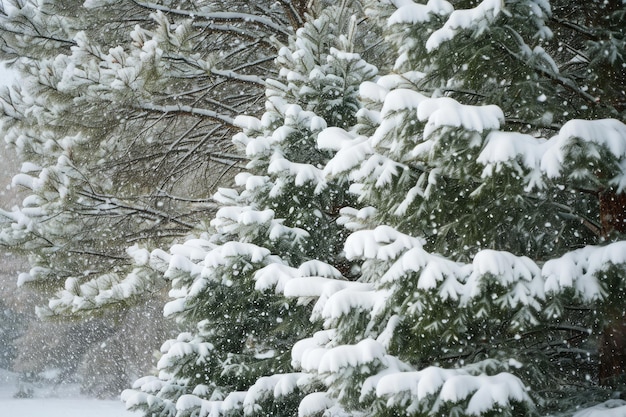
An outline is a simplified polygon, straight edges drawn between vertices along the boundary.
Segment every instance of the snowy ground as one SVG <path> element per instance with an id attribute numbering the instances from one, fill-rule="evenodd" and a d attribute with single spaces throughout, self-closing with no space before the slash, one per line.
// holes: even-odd
<path id="1" fill-rule="evenodd" d="M 5 417 L 113 417 L 137 417 L 141 414 L 126 411 L 123 404 L 119 401 L 113 400 L 108 401 L 91 399 L 81 396 L 76 386 L 66 386 L 54 388 L 40 388 L 36 390 L 33 399 L 17 399 L 12 397 L 17 391 L 17 375 L 0 369 L 0 416 Z"/>

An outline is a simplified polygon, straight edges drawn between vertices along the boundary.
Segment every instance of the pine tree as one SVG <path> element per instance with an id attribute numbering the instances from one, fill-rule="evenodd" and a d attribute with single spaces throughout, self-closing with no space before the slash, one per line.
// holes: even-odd
<path id="1" fill-rule="evenodd" d="M 129 408 L 142 410 L 146 415 L 185 416 L 217 414 L 290 416 L 295 414 L 301 398 L 311 390 L 305 374 L 294 372 L 291 363 L 291 349 L 298 336 L 322 328 L 318 320 L 310 320 L 311 304 L 282 296 L 281 292 L 299 279 L 314 282 L 327 279 L 346 281 L 339 269 L 351 273 L 341 254 L 346 232 L 335 222 L 339 209 L 350 202 L 345 178 L 329 182 L 324 180 L 321 170 L 334 153 L 316 147 L 317 133 L 328 127 L 351 128 L 356 120 L 358 86 L 375 75 L 375 69 L 350 50 L 355 42 L 356 20 L 348 18 L 352 9 L 345 7 L 329 7 L 319 17 L 306 23 L 289 44 L 278 53 L 279 78 L 267 80 L 266 111 L 260 119 L 242 115 L 235 120 L 244 131 L 233 138 L 250 160 L 245 171 L 236 176 L 237 188 L 220 190 L 215 197 L 222 205 L 211 224 L 212 233 L 172 247 L 169 253 L 154 251 L 151 264 L 172 280 L 171 301 L 164 310 L 189 330 L 164 344 L 158 365 L 159 375 L 141 378 L 122 396 Z"/>
<path id="2" fill-rule="evenodd" d="M 19 206 L 0 210 L 0 245 L 28 257 L 30 266 L 19 278 L 20 285 L 39 292 L 46 301 L 37 309 L 40 316 L 52 319 L 89 320 L 91 316 L 109 315 L 117 324 L 136 316 L 146 301 L 162 306 L 169 283 L 146 263 L 152 249 L 165 246 L 207 227 L 201 221 L 216 208 L 210 197 L 221 183 L 228 183 L 245 162 L 229 139 L 237 130 L 232 120 L 240 113 L 260 114 L 263 109 L 264 78 L 275 73 L 276 46 L 302 24 L 307 2 L 225 1 L 154 1 L 92 0 L 81 2 L 58 0 L 8 0 L 0 2 L 0 59 L 17 71 L 19 82 L 0 93 L 1 122 L 4 140 L 16 152 L 20 170 L 14 174 L 13 186 L 24 191 Z M 124 332 L 122 323 L 109 334 L 110 346 L 117 345 Z M 131 347 L 127 345 L 115 353 L 119 359 Z M 126 318 L 119 318 L 120 310 L 126 313 Z M 132 336 L 125 343 L 133 345 Z M 25 336 L 32 341 L 37 335 Z"/>
<path id="3" fill-rule="evenodd" d="M 81 315 L 111 304 L 124 304 L 166 285 L 160 276 L 142 267 L 142 249 L 166 246 L 195 228 L 206 211 L 215 208 L 210 199 L 220 181 L 243 162 L 229 140 L 236 130 L 232 120 L 239 113 L 258 114 L 262 109 L 264 78 L 276 72 L 272 62 L 276 54 L 276 42 L 283 41 L 293 30 L 290 22 L 301 20 L 298 1 L 290 7 L 263 7 L 262 2 L 182 2 L 174 8 L 167 2 L 88 1 L 83 4 L 63 1 L 22 2 L 8 0 L 0 8 L 0 29 L 3 35 L 2 56 L 20 73 L 21 83 L 2 92 L 4 139 L 14 147 L 23 165 L 13 184 L 27 189 L 29 194 L 17 211 L 3 211 L 2 245 L 29 253 L 31 269 L 20 281 L 47 288 L 54 300 L 40 312 L 49 315 Z M 258 8 L 268 9 L 264 14 L 258 14 Z"/>
<path id="4" fill-rule="evenodd" d="M 624 278 L 626 274 L 626 248 L 623 229 L 626 134 L 623 82 L 624 10 L 616 3 L 578 5 L 574 14 L 565 5 L 529 0 L 457 2 L 430 1 L 426 4 L 401 1 L 372 5 L 369 16 L 386 30 L 386 43 L 398 53 L 392 71 L 360 86 L 364 106 L 354 129 L 327 129 L 320 133 L 318 143 L 338 152 L 325 169 L 328 178 L 349 176 L 361 206 L 343 210 L 340 222 L 352 231 L 344 248 L 348 259 L 361 264 L 356 282 L 326 281 L 313 292 L 307 287 L 285 289 L 285 296 L 319 297 L 315 309 L 325 328 L 293 345 L 292 364 L 318 382 L 320 389 L 301 400 L 299 415 L 452 416 L 604 415 L 624 412 L 626 402 L 613 399 L 624 385 Z"/>

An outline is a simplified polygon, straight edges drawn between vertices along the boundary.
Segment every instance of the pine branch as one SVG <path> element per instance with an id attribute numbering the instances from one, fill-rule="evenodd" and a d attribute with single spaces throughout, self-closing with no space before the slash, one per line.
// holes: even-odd
<path id="1" fill-rule="evenodd" d="M 565 19 L 560 18 L 554 15 L 550 16 L 550 20 L 564 27 L 574 30 L 577 34 L 582 35 L 588 39 L 596 41 L 599 39 L 592 29 L 588 28 L 588 27 L 577 24 Z"/>
<path id="2" fill-rule="evenodd" d="M 584 91 L 577 86 L 570 80 L 536 65 L 531 65 L 531 60 L 513 51 L 501 41 L 497 41 L 496 44 L 500 46 L 500 49 L 516 60 L 523 66 L 529 66 L 542 75 L 548 78 L 584 99 L 589 103 L 594 105 L 598 105 L 598 101 L 595 97 Z M 512 28 L 505 26 L 509 31 L 509 32 L 517 41 L 520 46 L 527 46 L 519 34 Z"/>
<path id="3" fill-rule="evenodd" d="M 70 254 L 83 255 L 87 255 L 106 258 L 109 259 L 122 260 L 129 261 L 129 256 L 123 256 L 115 255 L 107 253 L 84 249 L 80 250 L 76 249 L 69 249 L 65 248 L 66 252 Z"/>
<path id="4" fill-rule="evenodd" d="M 291 34 L 285 27 L 265 17 L 252 14 L 237 12 L 207 12 L 176 9 L 155 3 L 143 2 L 134 0 L 133 3 L 145 8 L 153 10 L 158 10 L 170 14 L 184 16 L 190 18 L 203 18 L 212 21 L 236 21 L 248 24 L 252 23 L 267 27 L 276 33 L 287 36 Z"/>
<path id="5" fill-rule="evenodd" d="M 113 205 L 114 207 L 128 210 L 148 216 L 147 218 L 164 220 L 167 222 L 172 222 L 190 229 L 194 229 L 194 223 L 189 223 L 179 220 L 181 216 L 173 217 L 168 213 L 163 211 L 146 207 L 139 207 L 123 202 L 118 198 L 113 196 L 101 195 L 91 192 L 87 192 L 86 190 L 82 190 L 77 194 L 103 203 L 109 205 Z"/>
<path id="6" fill-rule="evenodd" d="M 185 105 L 157 105 L 150 103 L 143 103 L 136 106 L 138 109 L 162 113 L 165 115 L 170 114 L 185 114 L 209 118 L 231 127 L 236 127 L 234 124 L 234 119 L 211 110 L 197 108 Z"/>

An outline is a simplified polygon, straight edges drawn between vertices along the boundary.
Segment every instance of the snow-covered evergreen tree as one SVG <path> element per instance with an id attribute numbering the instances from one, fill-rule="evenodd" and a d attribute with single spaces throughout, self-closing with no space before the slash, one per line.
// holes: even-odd
<path id="1" fill-rule="evenodd" d="M 277 72 L 272 64 L 278 40 L 284 42 L 302 16 L 301 2 L 270 6 L 261 2 L 206 1 L 164 2 L 89 1 L 82 3 L 54 0 L 36 2 L 7 0 L 0 3 L 1 57 L 19 71 L 20 83 L 2 92 L 4 139 L 15 148 L 23 165 L 13 184 L 27 189 L 29 194 L 19 209 L 2 211 L 3 224 L 0 242 L 16 250 L 22 249 L 30 255 L 31 269 L 20 281 L 48 287 L 54 299 L 42 314 L 78 314 L 111 304 L 122 304 L 164 285 L 159 275 L 142 268 L 143 249 L 164 246 L 198 226 L 206 211 L 215 208 L 210 199 L 221 179 L 235 166 L 243 164 L 241 156 L 235 154 L 230 139 L 235 132 L 234 117 L 242 113 L 258 114 L 262 109 L 264 78 Z"/>
<path id="2" fill-rule="evenodd" d="M 237 188 L 220 190 L 215 197 L 222 205 L 211 224 L 212 233 L 172 247 L 169 254 L 160 250 L 152 253 L 151 264 L 172 280 L 171 301 L 165 308 L 166 315 L 174 318 L 189 330 L 163 345 L 158 375 L 141 378 L 122 396 L 130 408 L 143 410 L 147 416 L 252 415 L 292 416 L 296 414 L 300 399 L 316 387 L 310 386 L 307 375 L 292 371 L 291 349 L 300 336 L 322 328 L 318 320 L 310 321 L 311 304 L 281 295 L 288 281 L 302 277 L 312 281 L 329 278 L 343 281 L 351 271 L 342 254 L 346 233 L 336 222 L 341 207 L 355 203 L 349 195 L 345 177 L 326 182 L 321 171 L 334 152 L 316 148 L 317 133 L 330 126 L 350 129 L 356 121 L 358 86 L 375 75 L 375 68 L 367 64 L 352 50 L 357 29 L 357 20 L 350 17 L 351 7 L 327 7 L 317 19 L 307 22 L 278 54 L 279 77 L 267 80 L 266 110 L 261 119 L 241 115 L 235 121 L 244 131 L 233 138 L 250 160 L 245 171 L 236 176 Z"/>
<path id="3" fill-rule="evenodd" d="M 289 297 L 318 298 L 313 315 L 325 328 L 293 345 L 292 364 L 323 388 L 302 399 L 299 416 L 399 416 L 616 415 L 626 411 L 626 402 L 617 399 L 626 371 L 624 336 L 626 253 L 625 231 L 626 143 L 624 76 L 624 8 L 621 2 L 591 2 L 577 5 L 575 14 L 563 3 L 538 0 L 485 0 L 479 3 L 432 0 L 425 4 L 396 0 L 372 5 L 369 16 L 385 29 L 387 44 L 398 52 L 392 71 L 360 86 L 364 106 L 353 129 L 328 128 L 317 135 L 320 148 L 338 151 L 324 170 L 328 179 L 349 175 L 360 206 L 343 209 L 340 223 L 353 232 L 345 243 L 346 258 L 360 263 L 360 275 L 354 283 L 329 278 L 291 280 L 282 291 Z"/>
<path id="4" fill-rule="evenodd" d="M 619 399 L 626 368 L 625 282 L 626 270 L 626 142 L 624 74 L 624 0 L 581 2 L 538 0 L 429 1 L 385 0 L 371 3 L 367 19 L 386 33 L 381 56 L 394 55 L 394 63 L 380 76 L 352 50 L 357 20 L 346 20 L 345 9 L 331 8 L 307 24 L 278 56 L 279 75 L 267 85 L 266 113 L 259 119 L 242 115 L 232 122 L 244 130 L 233 139 L 251 161 L 233 189 L 221 189 L 216 196 L 222 205 L 206 234 L 161 252 L 131 245 L 129 252 L 137 265 L 148 265 L 165 276 L 141 268 L 159 283 L 171 279 L 173 299 L 164 311 L 189 330 L 163 345 L 158 375 L 141 378 L 123 395 L 127 405 L 152 416 L 281 415 L 322 416 L 514 416 L 610 416 L 626 412 L 626 402 Z M 52 159 L 63 169 L 49 170 L 28 163 L 23 169 L 38 174 L 16 178 L 27 186 L 46 184 L 51 172 L 69 181 L 81 177 L 65 163 L 83 137 L 65 135 Z M 41 186 L 19 215 L 14 212 L 10 238 L 27 241 L 46 192 L 76 198 L 62 181 L 52 189 Z M 185 26 L 158 19 L 164 14 L 173 19 L 180 13 L 163 2 L 154 16 L 162 39 L 186 35 Z M 151 61 L 178 47 L 174 40 L 161 50 L 135 30 L 136 54 Z M 77 281 L 69 279 L 61 307 L 104 293 L 86 284 L 74 295 Z M 178 112 L 199 113 L 178 102 L 172 107 L 148 104 L 145 115 L 160 110 L 159 123 Z M 128 59 L 112 49 L 110 66 Z M 182 141 L 196 130 L 192 121 L 179 137 Z M 271 22 L 245 18 L 271 29 Z M 115 77 L 133 75 L 122 67 Z M 198 27 L 189 12 L 188 28 Z M 171 58 L 174 67 L 190 64 Z M 36 45 L 62 41 L 50 37 Z M 117 202 L 104 200 L 102 210 Z"/>
<path id="5" fill-rule="evenodd" d="M 14 173 L 13 186 L 23 191 L 21 202 L 15 209 L 7 205 L 0 210 L 0 245 L 29 258 L 30 265 L 19 278 L 19 284 L 40 292 L 45 300 L 38 313 L 43 316 L 68 317 L 79 320 L 90 315 L 112 314 L 118 324 L 119 310 L 125 310 L 131 318 L 142 308 L 129 312 L 128 307 L 148 301 L 163 306 L 168 282 L 146 265 L 150 249 L 168 246 L 197 228 L 205 230 L 202 220 L 216 208 L 211 197 L 221 182 L 231 183 L 234 173 L 245 164 L 229 139 L 237 130 L 232 120 L 240 113 L 260 114 L 263 109 L 265 76 L 277 73 L 273 63 L 278 45 L 302 23 L 308 1 L 151 1 L 97 0 L 79 1 L 53 0 L 0 0 L 0 59 L 17 72 L 17 83 L 0 91 L 0 107 L 3 138 L 17 155 L 19 171 Z M 120 327 L 112 330 L 110 348 L 126 335 Z"/>

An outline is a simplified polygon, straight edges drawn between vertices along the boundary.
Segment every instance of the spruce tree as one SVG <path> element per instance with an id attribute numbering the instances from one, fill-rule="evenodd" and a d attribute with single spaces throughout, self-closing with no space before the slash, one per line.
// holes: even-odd
<path id="1" fill-rule="evenodd" d="M 340 223 L 353 232 L 346 240 L 346 258 L 361 264 L 356 282 L 325 280 L 315 288 L 286 286 L 285 296 L 319 296 L 313 316 L 324 321 L 324 329 L 294 344 L 292 364 L 318 382 L 322 389 L 302 399 L 299 415 L 451 416 L 612 415 L 626 411 L 626 402 L 616 399 L 624 385 L 624 279 L 626 272 L 624 173 L 626 134 L 623 82 L 624 8 L 612 3 L 576 5 L 577 13 L 571 14 L 564 4 L 527 0 L 477 2 L 430 1 L 426 4 L 396 1 L 371 5 L 370 18 L 385 28 L 387 45 L 398 53 L 392 71 L 359 88 L 364 108 L 354 129 L 326 129 L 317 136 L 321 146 L 338 152 L 325 169 L 328 178 L 349 176 L 360 206 L 343 209 Z"/>
<path id="2" fill-rule="evenodd" d="M 170 248 L 170 253 L 154 251 L 150 263 L 172 281 L 171 300 L 164 311 L 188 330 L 163 345 L 158 375 L 141 378 L 122 395 L 128 407 L 141 410 L 147 415 L 177 416 L 212 415 L 258 415 L 295 416 L 301 397 L 313 389 L 304 373 L 294 372 L 291 362 L 291 349 L 298 336 L 321 328 L 320 320 L 310 320 L 312 305 L 281 295 L 288 283 L 302 277 L 311 281 L 337 279 L 346 282 L 342 274 L 351 272 L 342 255 L 346 232 L 336 222 L 340 207 L 353 203 L 345 179 L 326 181 L 321 170 L 334 153 L 316 147 L 317 133 L 330 126 L 350 129 L 356 121 L 358 86 L 375 75 L 375 69 L 351 50 L 357 28 L 355 19 L 350 19 L 351 7 L 329 7 L 318 18 L 307 22 L 287 46 L 281 48 L 278 55 L 279 77 L 267 80 L 266 110 L 262 117 L 240 116 L 235 121 L 244 131 L 232 138 L 250 160 L 245 171 L 236 176 L 237 188 L 220 190 L 215 198 L 222 204 L 211 224 L 211 233 Z"/>

